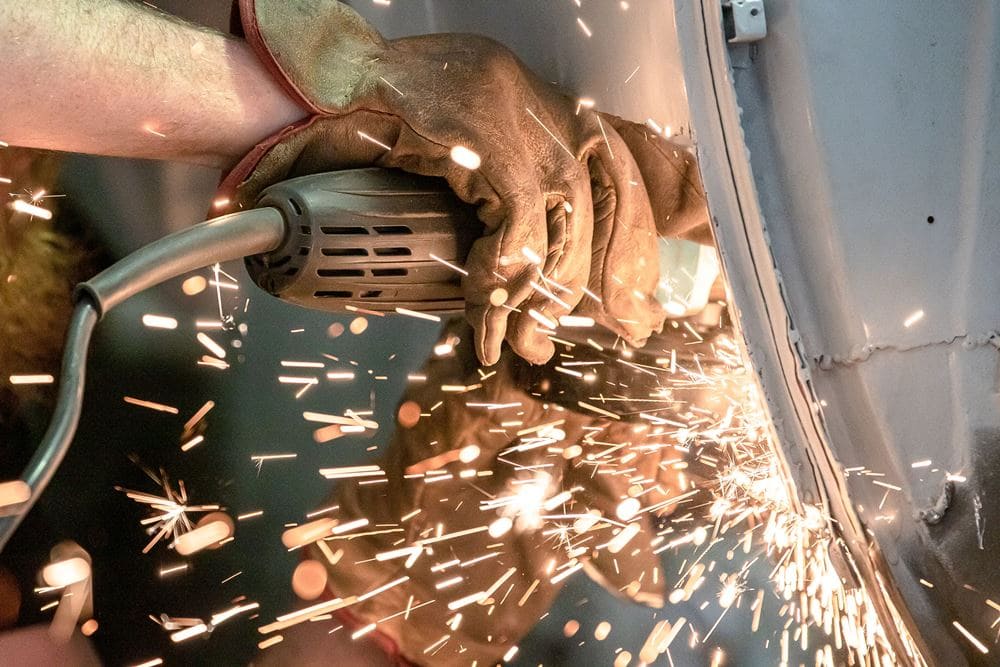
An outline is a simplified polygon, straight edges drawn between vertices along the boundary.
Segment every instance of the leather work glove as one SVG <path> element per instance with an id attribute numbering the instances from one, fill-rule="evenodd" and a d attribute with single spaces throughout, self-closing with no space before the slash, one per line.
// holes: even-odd
<path id="1" fill-rule="evenodd" d="M 341 617 L 354 632 L 373 623 L 389 652 L 421 665 L 494 665 L 527 633 L 552 604 L 565 578 L 582 569 L 616 595 L 655 607 L 663 604 L 665 579 L 655 548 L 665 540 L 667 516 L 687 499 L 694 482 L 686 468 L 685 449 L 648 423 L 631 423 L 581 409 L 570 410 L 537 397 L 515 379 L 516 367 L 525 365 L 507 353 L 489 374 L 476 367 L 466 325 L 450 326 L 438 350 L 453 350 L 430 360 L 424 370 L 427 380 L 411 388 L 402 406 L 419 406 L 420 421 L 399 426 L 388 450 L 377 463 L 385 478 L 344 481 L 335 493 L 338 512 L 328 515 L 343 525 L 365 518 L 369 522 L 342 535 L 329 535 L 307 548 L 309 557 L 327 564 L 329 592 L 337 599 L 361 598 L 343 610 Z M 660 418 L 681 417 L 696 396 L 679 392 L 654 411 Z M 364 594 L 390 586 L 370 598 Z"/>
<path id="2" fill-rule="evenodd" d="M 651 131 L 648 127 L 607 114 L 601 114 L 604 121 L 615 129 L 625 142 L 638 166 L 649 195 L 658 236 L 688 240 L 707 245 L 715 245 L 711 232 L 707 203 L 696 159 L 692 151 L 677 141 L 663 137 Z"/>
<path id="3" fill-rule="evenodd" d="M 251 206 L 261 189 L 283 179 L 324 171 L 376 165 L 444 178 L 461 199 L 476 206 L 486 234 L 472 245 L 463 282 L 467 317 L 475 331 L 475 349 L 483 364 L 497 363 L 504 339 L 523 358 L 536 364 L 549 360 L 555 348 L 545 331 L 570 311 L 590 317 L 637 346 L 662 327 L 663 311 L 652 297 L 659 273 L 653 216 L 643 178 L 624 141 L 607 119 L 567 97 L 529 71 L 508 49 L 489 39 L 473 35 L 442 34 L 385 40 L 351 9 L 334 0 L 240 0 L 240 18 L 247 41 L 287 90 L 312 116 L 257 145 L 225 178 L 220 194 L 237 206 Z"/>

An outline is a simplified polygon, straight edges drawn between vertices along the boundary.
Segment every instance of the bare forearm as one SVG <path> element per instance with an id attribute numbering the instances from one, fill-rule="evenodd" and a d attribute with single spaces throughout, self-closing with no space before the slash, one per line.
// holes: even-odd
<path id="1" fill-rule="evenodd" d="M 243 41 L 177 20 L 144 6 L 121 0 L 34 0 L 33 2 L 0 2 L 0 61 L 4 62 L 4 92 L 0 97 L 0 138 L 14 145 L 117 156 L 176 160 L 224 168 L 230 166 L 257 142 L 306 114 L 279 89 Z"/>

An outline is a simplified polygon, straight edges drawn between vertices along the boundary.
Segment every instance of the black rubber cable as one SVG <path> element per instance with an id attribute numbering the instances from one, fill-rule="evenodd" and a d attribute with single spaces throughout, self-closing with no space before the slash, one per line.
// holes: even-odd
<path id="1" fill-rule="evenodd" d="M 53 417 L 42 441 L 20 478 L 32 488 L 29 500 L 13 508 L 14 513 L 0 518 L 0 552 L 49 483 L 68 450 L 75 434 L 81 413 L 87 355 L 91 336 L 100 318 L 112 308 L 134 294 L 174 277 L 216 263 L 272 251 L 283 243 L 286 232 L 285 217 L 275 208 L 258 208 L 219 217 L 182 230 L 150 244 L 127 256 L 90 280 L 77 286 L 75 294 L 77 304 L 70 321 Z"/>

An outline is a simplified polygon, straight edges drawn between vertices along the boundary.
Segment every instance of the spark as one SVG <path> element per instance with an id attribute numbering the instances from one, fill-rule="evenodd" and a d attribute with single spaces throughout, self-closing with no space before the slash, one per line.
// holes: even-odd
<path id="1" fill-rule="evenodd" d="M 204 419 L 208 412 L 212 410 L 215 405 L 214 401 L 208 400 L 199 410 L 195 412 L 189 420 L 185 423 L 183 431 L 188 432 L 194 429 L 196 425 L 200 423 Z"/>
<path id="2" fill-rule="evenodd" d="M 49 374 L 25 374 L 23 375 L 13 375 L 9 376 L 9 380 L 12 385 L 48 384 L 54 383 L 54 377 Z"/>
<path id="3" fill-rule="evenodd" d="M 226 356 L 226 350 L 223 348 L 206 334 L 202 332 L 199 332 L 196 337 L 198 341 L 217 357 L 224 360 Z"/>
<path id="4" fill-rule="evenodd" d="M 283 360 L 279 363 L 282 367 L 297 368 L 324 368 L 325 364 L 321 362 L 295 361 L 287 360 Z"/>
<path id="5" fill-rule="evenodd" d="M 176 538 L 196 528 L 190 518 L 190 514 L 211 512 L 219 510 L 219 506 L 214 504 L 196 505 L 188 503 L 186 490 L 183 481 L 179 481 L 175 490 L 164 472 L 158 475 L 148 470 L 144 471 L 159 485 L 163 495 L 159 495 L 115 487 L 133 501 L 148 506 L 153 512 L 150 517 L 143 519 L 140 523 L 152 538 L 143 549 L 142 553 L 147 553 L 159 542 L 164 539 Z"/>
<path id="6" fill-rule="evenodd" d="M 599 408 L 581 400 L 577 400 L 577 404 L 581 407 L 592 412 L 617 420 L 621 420 L 619 416 L 611 412 Z"/>
<path id="7" fill-rule="evenodd" d="M 159 575 L 161 578 L 178 572 L 182 572 L 187 571 L 189 565 L 186 563 L 182 563 L 177 565 L 168 567 L 160 568 Z"/>
<path id="8" fill-rule="evenodd" d="M 451 149 L 450 154 L 451 159 L 457 164 L 462 167 L 469 170 L 475 170 L 479 168 L 481 164 L 481 159 L 479 155 L 465 146 L 457 145 Z"/>
<path id="9" fill-rule="evenodd" d="M 547 298 L 566 309 L 570 311 L 571 306 L 552 292 L 534 281 L 529 281 L 530 286 L 536 291 L 540 293 Z"/>
<path id="10" fill-rule="evenodd" d="M 303 418 L 308 421 L 321 423 L 336 424 L 347 427 L 355 426 L 363 430 L 365 429 L 378 430 L 378 423 L 371 420 L 366 420 L 356 416 L 343 416 L 307 411 L 303 413 Z"/>
<path id="11" fill-rule="evenodd" d="M 21 480 L 15 480 L 0 483 L 0 508 L 16 505 L 26 502 L 31 498 L 31 487 L 25 482 Z"/>
<path id="12" fill-rule="evenodd" d="M 228 363 L 215 357 L 211 357 L 207 355 L 203 355 L 203 357 L 198 361 L 198 365 L 207 366 L 222 370 L 230 368 Z"/>
<path id="13" fill-rule="evenodd" d="M 391 151 L 392 147 L 378 140 L 373 137 L 362 131 L 358 130 L 357 132 L 358 136 L 365 140 L 375 144 L 387 151 Z"/>
<path id="14" fill-rule="evenodd" d="M 564 315 L 559 318 L 559 322 L 560 326 L 569 327 L 581 327 L 585 328 L 594 326 L 595 322 L 593 318 L 584 316 L 580 316 Z"/>
<path id="15" fill-rule="evenodd" d="M 557 584 L 583 568 L 583 562 L 576 562 L 570 567 L 562 571 L 555 575 L 550 579 L 550 583 L 554 585 Z"/>
<path id="16" fill-rule="evenodd" d="M 180 413 L 176 407 L 126 396 L 123 400 L 127 403 L 141 407 L 176 415 Z"/>
<path id="17" fill-rule="evenodd" d="M 254 455 L 250 457 L 251 461 L 258 464 L 258 466 L 264 462 L 269 461 L 284 460 L 295 459 L 298 455 L 294 453 L 280 453 L 276 454 Z"/>
<path id="18" fill-rule="evenodd" d="M 170 635 L 170 639 L 175 643 L 180 643 L 197 636 L 208 633 L 209 629 L 207 625 L 203 623 L 198 623 L 197 625 L 191 626 L 175 632 Z"/>
<path id="19" fill-rule="evenodd" d="M 361 465 L 357 466 L 346 466 L 334 468 L 323 468 L 318 471 L 322 476 L 328 479 L 342 479 L 362 477 L 377 477 L 385 475 L 385 471 L 381 469 L 378 465 Z"/>
<path id="20" fill-rule="evenodd" d="M 923 310 L 917 310 L 910 315 L 904 320 L 903 324 L 905 328 L 909 328 L 924 318 L 925 314 Z"/>
<path id="21" fill-rule="evenodd" d="M 318 384 L 318 380 L 316 377 L 298 376 L 279 376 L 278 379 L 279 383 L 286 384 L 300 384 L 309 385 Z"/>
<path id="22" fill-rule="evenodd" d="M 14 199 L 10 206 L 14 211 L 20 213 L 46 220 L 51 220 L 53 216 L 52 212 L 44 208 L 20 199 Z"/>
<path id="23" fill-rule="evenodd" d="M 406 96 L 395 86 L 383 77 L 380 76 L 379 79 L 382 81 L 398 94 L 402 97 Z M 383 3 L 388 5 L 388 2 Z"/>
<path id="24" fill-rule="evenodd" d="M 181 451 L 186 452 L 193 448 L 204 441 L 204 435 L 197 435 L 181 445 Z"/>
<path id="25" fill-rule="evenodd" d="M 42 571 L 42 578 L 46 585 L 55 588 L 65 588 L 84 581 L 91 576 L 90 564 L 83 557 L 73 557 L 68 559 L 51 563 L 45 566 Z"/>
<path id="26" fill-rule="evenodd" d="M 188 556 L 210 547 L 221 543 L 232 535 L 232 527 L 224 521 L 211 521 L 175 537 L 173 546 L 179 555 Z"/>
<path id="27" fill-rule="evenodd" d="M 962 625 L 957 621 L 953 621 L 952 624 L 977 650 L 984 654 L 988 654 L 988 648 L 978 639 L 974 636 Z"/>
<path id="28" fill-rule="evenodd" d="M 521 249 L 522 254 L 530 263 L 541 266 L 542 262 L 542 259 L 540 255 L 532 249 L 526 246 Z"/>
<path id="29" fill-rule="evenodd" d="M 369 520 L 366 518 L 359 518 L 359 519 L 334 526 L 331 530 L 331 533 L 335 535 L 340 535 L 351 531 L 357 528 L 364 527 L 369 524 Z"/>
<path id="30" fill-rule="evenodd" d="M 588 38 L 592 37 L 592 31 L 579 16 L 576 20 L 581 29 Z"/>
<path id="31" fill-rule="evenodd" d="M 149 328 L 155 328 L 172 330 L 177 328 L 178 324 L 177 320 L 171 317 L 149 314 L 145 314 L 142 318 L 142 323 Z"/>
<path id="32" fill-rule="evenodd" d="M 530 108 L 526 108 L 527 113 L 535 120 L 556 143 L 569 155 L 571 159 L 575 160 L 576 158 L 566 145 L 552 132 Z"/>
<path id="33" fill-rule="evenodd" d="M 185 295 L 192 296 L 199 294 L 207 288 L 207 281 L 204 277 L 196 275 L 186 279 L 182 284 L 182 290 Z"/>
<path id="34" fill-rule="evenodd" d="M 166 138 L 167 135 L 156 130 L 154 126 L 150 123 L 147 123 L 142 126 L 143 131 L 161 138 Z"/>
<path id="35" fill-rule="evenodd" d="M 465 276 L 469 275 L 468 271 L 458 266 L 431 253 L 429 256 L 432 260 L 436 261 L 453 270 Z"/>
<path id="36" fill-rule="evenodd" d="M 323 538 L 331 534 L 333 529 L 338 525 L 338 520 L 327 517 L 315 520 L 286 530 L 282 535 L 281 540 L 285 547 L 289 549 L 295 549 Z"/>
<path id="37" fill-rule="evenodd" d="M 556 322 L 546 316 L 546 315 L 532 308 L 528 310 L 529 316 L 548 329 L 553 330 L 558 326 Z"/>
<path id="38" fill-rule="evenodd" d="M 256 601 L 244 604 L 239 604 L 222 611 L 213 614 L 210 621 L 211 626 L 216 627 L 235 616 L 249 612 L 258 610 L 260 606 Z"/>
<path id="39" fill-rule="evenodd" d="M 400 307 L 396 307 L 395 312 L 399 314 L 419 319 L 422 319 L 434 322 L 441 322 L 441 317 L 433 314 L 416 311 Z"/>

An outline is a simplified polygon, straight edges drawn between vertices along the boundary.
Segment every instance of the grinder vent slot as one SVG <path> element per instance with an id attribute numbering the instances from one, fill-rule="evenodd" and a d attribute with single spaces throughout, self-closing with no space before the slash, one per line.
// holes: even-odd
<path id="1" fill-rule="evenodd" d="M 376 256 L 412 256 L 412 251 L 407 247 L 378 247 L 373 249 Z"/>
<path id="2" fill-rule="evenodd" d="M 368 229 L 364 227 L 354 226 L 322 226 L 321 229 L 322 233 L 329 235 L 368 235 L 369 233 Z"/>
<path id="3" fill-rule="evenodd" d="M 323 268 L 317 270 L 317 275 L 324 277 L 364 277 L 364 271 L 360 269 L 321 269 Z"/>
<path id="4" fill-rule="evenodd" d="M 321 251 L 322 255 L 335 257 L 342 256 L 368 256 L 368 251 L 363 248 L 322 248 Z"/>

